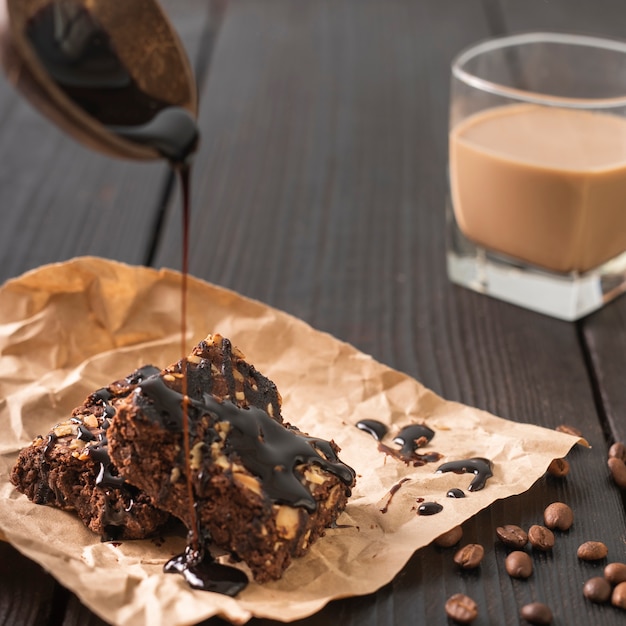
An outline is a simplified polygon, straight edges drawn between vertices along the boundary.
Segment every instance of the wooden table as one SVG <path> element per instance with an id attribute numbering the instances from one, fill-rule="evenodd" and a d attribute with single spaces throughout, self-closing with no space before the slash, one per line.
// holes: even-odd
<path id="1" fill-rule="evenodd" d="M 461 574 L 452 563 L 452 552 L 429 546 L 419 551 L 394 581 L 371 596 L 336 601 L 301 624 L 371 625 L 448 624 L 443 605 L 452 592 L 465 592 L 479 602 L 478 624 L 519 624 L 518 609 L 535 598 L 552 606 L 556 624 L 624 624 L 626 612 L 593 604 L 582 597 L 582 583 L 603 568 L 578 561 L 575 548 L 586 539 L 605 541 L 611 560 L 626 561 L 626 521 L 623 496 L 608 477 L 607 448 L 615 440 L 626 440 L 626 297 L 575 324 L 558 321 L 452 286 L 446 278 L 444 236 L 449 65 L 457 51 L 478 39 L 509 32 L 546 29 L 576 31 L 626 38 L 624 0 L 333 0 L 169 0 L 164 3 L 193 58 L 200 86 L 202 144 L 195 161 L 190 273 L 287 311 L 418 379 L 439 394 L 516 421 L 554 427 L 564 422 L 578 427 L 594 447 L 571 451 L 571 473 L 565 480 L 541 479 L 527 494 L 496 504 L 464 524 L 464 540 L 483 543 L 487 553 L 479 572 Z M 0 281 L 43 264 L 89 254 L 140 264 L 180 268 L 180 197 L 166 165 L 114 161 L 75 144 L 30 108 L 4 80 L 0 84 Z M 0 625 L 95 625 L 104 623 L 36 565 L 0 541 Z M 506 522 L 527 527 L 540 521 L 544 507 L 557 499 L 571 504 L 576 516 L 575 527 L 558 539 L 558 552 L 536 558 L 535 574 L 529 581 L 513 581 L 503 569 L 504 549 L 495 539 L 495 527 Z"/>

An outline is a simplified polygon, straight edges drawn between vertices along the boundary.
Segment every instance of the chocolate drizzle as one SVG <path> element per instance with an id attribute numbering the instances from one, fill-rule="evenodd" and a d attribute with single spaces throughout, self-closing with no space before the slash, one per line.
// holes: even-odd
<path id="1" fill-rule="evenodd" d="M 433 430 L 422 424 L 412 424 L 404 427 L 392 441 L 401 446 L 400 456 L 408 458 L 415 454 L 417 449 L 425 445 L 432 440 L 435 434 Z"/>
<path id="2" fill-rule="evenodd" d="M 206 393 L 202 401 L 189 399 L 188 404 L 190 424 L 206 414 L 215 422 L 228 422 L 231 427 L 224 443 L 224 452 L 228 455 L 236 455 L 247 470 L 261 479 L 265 493 L 275 502 L 314 511 L 317 506 L 315 499 L 302 483 L 295 470 L 298 465 L 310 463 L 336 475 L 346 486 L 351 486 L 355 478 L 354 470 L 339 460 L 331 444 L 324 440 L 304 435 L 297 430 L 285 427 L 262 410 L 255 407 L 241 408 L 230 401 L 219 402 Z M 183 396 L 166 385 L 161 376 L 148 378 L 138 387 L 152 403 L 152 410 L 147 411 L 150 419 L 157 420 L 163 428 L 176 431 L 181 431 L 183 418 L 182 404 Z M 217 441 L 219 436 L 215 430 L 208 435 Z"/>
<path id="3" fill-rule="evenodd" d="M 419 453 L 410 446 L 404 446 L 400 449 L 396 448 L 392 448 L 381 442 L 379 442 L 378 449 L 382 452 L 414 467 L 422 466 L 430 462 L 435 462 L 441 459 L 442 455 L 437 452 Z"/>
<path id="4" fill-rule="evenodd" d="M 109 427 L 109 420 L 117 413 L 112 401 L 118 397 L 111 389 L 106 387 L 98 390 L 91 395 L 90 399 L 97 406 L 101 406 L 103 411 L 100 424 L 100 430 L 97 436 L 82 425 L 78 427 L 79 433 L 78 437 L 94 443 L 88 443 L 86 451 L 90 458 L 99 466 L 95 484 L 104 493 L 104 506 L 102 516 L 102 522 L 107 532 L 102 541 L 111 541 L 119 538 L 120 534 L 119 527 L 123 526 L 127 515 L 134 505 L 134 498 L 137 492 L 136 488 L 126 482 L 118 473 L 109 456 L 106 432 Z M 158 373 L 159 369 L 151 365 L 147 365 L 137 370 L 123 380 L 128 386 L 122 396 L 124 396 L 141 381 L 148 377 Z M 112 495 L 110 489 L 123 489 L 127 492 L 128 506 L 121 510 L 116 510 L 112 505 Z"/>
<path id="5" fill-rule="evenodd" d="M 416 450 L 431 441 L 435 434 L 433 430 L 423 424 L 411 424 L 403 427 L 392 441 L 401 447 L 398 449 L 390 447 L 382 442 L 388 431 L 387 425 L 376 420 L 364 419 L 356 424 L 357 428 L 370 434 L 378 443 L 378 450 L 407 464 L 415 467 L 422 466 L 430 462 L 435 462 L 441 459 L 442 455 L 436 452 L 420 453 Z"/>
<path id="6" fill-rule="evenodd" d="M 380 441 L 384 438 L 388 431 L 388 429 L 386 425 L 376 420 L 365 419 L 360 421 L 356 424 L 357 428 L 366 432 L 372 436 L 375 440 Z"/>
<path id="7" fill-rule="evenodd" d="M 443 510 L 443 506 L 436 502 L 425 502 L 420 504 L 417 510 L 417 514 L 421 516 L 428 516 L 436 514 Z"/>
<path id="8" fill-rule="evenodd" d="M 380 513 L 386 514 L 392 501 L 394 496 L 399 490 L 404 483 L 411 479 L 404 477 L 406 478 L 401 479 L 398 483 L 394 484 L 389 491 L 389 495 L 386 503 L 382 509 L 380 509 Z"/>
<path id="9" fill-rule="evenodd" d="M 468 491 L 476 491 L 484 489 L 487 479 L 493 475 L 493 465 L 491 461 L 487 459 L 479 457 L 473 457 L 473 458 L 445 463 L 438 467 L 436 473 L 452 472 L 460 474 L 465 473 L 473 473 L 475 476 L 468 487 Z"/>

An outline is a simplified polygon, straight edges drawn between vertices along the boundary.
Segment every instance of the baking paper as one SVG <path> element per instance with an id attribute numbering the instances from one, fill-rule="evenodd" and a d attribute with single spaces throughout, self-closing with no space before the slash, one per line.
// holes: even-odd
<path id="1" fill-rule="evenodd" d="M 20 448 L 61 421 L 93 391 L 147 363 L 163 367 L 181 358 L 180 323 L 181 276 L 178 272 L 131 266 L 88 256 L 39 268 L 0 287 L 0 481 L 0 533 L 20 551 L 39 563 L 103 619 L 119 626 L 173 626 L 196 623 L 216 614 L 241 625 L 253 616 L 289 621 L 309 616 L 335 598 L 372 593 L 393 579 L 416 550 L 496 501 L 526 491 L 545 471 L 552 459 L 564 457 L 577 438 L 531 425 L 511 422 L 477 409 L 444 400 L 412 378 L 375 361 L 371 357 L 285 313 L 222 288 L 191 278 L 188 284 L 187 350 L 211 332 L 228 337 L 262 373 L 274 380 L 283 397 L 283 418 L 314 436 L 334 440 L 341 448 L 341 459 L 357 471 L 357 485 L 336 529 L 329 529 L 305 557 L 296 560 L 279 581 L 261 585 L 252 583 L 235 598 L 190 589 L 180 576 L 162 573 L 163 564 L 185 547 L 181 533 L 150 540 L 103 543 L 71 513 L 33 504 L 10 484 L 8 475 Z M 393 438 L 403 425 L 423 422 L 436 432 L 431 442 L 420 451 L 442 453 L 441 461 L 416 468 L 379 451 L 375 438 L 355 426 L 362 419 L 376 419 L 390 427 L 384 443 L 394 449 Z M 435 473 L 440 462 L 483 456 L 493 461 L 493 476 L 482 491 L 468 492 L 472 474 Z M 438 502 L 444 509 L 433 517 L 416 515 L 422 501 Z M 445 498 L 451 487 L 462 488 L 468 496 L 462 499 Z M 390 493 L 403 481 L 391 500 Z"/>

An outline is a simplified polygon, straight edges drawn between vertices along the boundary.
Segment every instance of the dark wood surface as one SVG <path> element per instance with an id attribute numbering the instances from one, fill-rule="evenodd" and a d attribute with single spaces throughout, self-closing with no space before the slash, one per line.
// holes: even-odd
<path id="1" fill-rule="evenodd" d="M 444 237 L 449 69 L 451 58 L 463 47 L 486 36 L 525 30 L 577 31 L 626 38 L 626 7 L 621 0 L 420 0 L 169 0 L 163 3 L 183 38 L 199 76 L 202 143 L 194 164 L 190 273 L 287 311 L 418 379 L 438 393 L 513 420 L 553 427 L 565 422 L 579 427 L 594 447 L 571 451 L 572 473 L 564 480 L 543 478 L 524 495 L 494 505 L 464 524 L 465 541 L 477 541 L 487 548 L 481 571 L 462 575 L 452 564 L 452 552 L 430 546 L 418 552 L 394 581 L 372 596 L 336 601 L 301 624 L 390 625 L 448 623 L 443 606 L 450 594 L 465 591 L 479 603 L 478 624 L 519 625 L 519 607 L 534 599 L 545 601 L 553 608 L 556 624 L 624 624 L 626 613 L 584 600 L 582 582 L 602 569 L 576 559 L 576 546 L 590 538 L 606 542 L 612 560 L 626 561 L 626 520 L 623 497 L 611 482 L 606 467 L 607 448 L 614 440 L 626 440 L 626 297 L 577 323 L 560 322 L 453 286 L 446 279 Z M 2 79 L 0 91 L 0 281 L 42 264 L 89 254 L 140 264 L 181 268 L 180 195 L 166 165 L 114 161 L 78 146 L 37 114 Z M 100 625 L 104 623 L 37 566 L 0 541 L 0 625 Z M 553 554 L 535 558 L 535 575 L 528 581 L 513 581 L 503 569 L 504 550 L 495 540 L 494 527 L 503 523 L 532 524 L 540 522 L 543 508 L 555 499 L 570 503 L 576 515 L 575 527 L 560 537 Z"/>

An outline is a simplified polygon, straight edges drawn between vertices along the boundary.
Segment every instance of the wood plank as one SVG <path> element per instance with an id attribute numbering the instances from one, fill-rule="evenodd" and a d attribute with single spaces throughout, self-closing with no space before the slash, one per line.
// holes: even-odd
<path id="1" fill-rule="evenodd" d="M 617 441 L 626 442 L 626 422 L 624 418 L 626 403 L 626 387 L 623 374 L 626 368 L 626 298 L 622 296 L 616 301 L 611 303 L 604 309 L 590 316 L 581 322 L 581 330 L 589 357 L 590 367 L 592 367 L 598 403 L 601 407 L 610 443 Z"/>
<path id="2" fill-rule="evenodd" d="M 536 31 L 551 30 L 617 38 L 622 40 L 626 39 L 626 25 L 624 19 L 624 4 L 619 0 L 601 0 L 592 3 L 579 0 L 572 2 L 565 0 L 552 0 L 548 2 L 541 0 L 528 0 L 523 3 L 512 0 L 485 0 L 492 14 L 497 15 L 506 32 Z"/>
<path id="3" fill-rule="evenodd" d="M 117 160 L 98 154 L 79 145 L 24 103 L 8 84 L 3 76 L 0 81 L 0 209 L 2 216 L 0 231 L 0 281 L 45 263 L 60 261 L 79 255 L 96 255 L 138 264 L 147 262 L 170 170 L 162 163 L 143 163 Z M 202 63 L 205 51 L 200 49 L 208 24 L 208 4 L 203 0 L 168 1 L 163 4 L 183 40 L 192 59 Z"/>
<path id="4" fill-rule="evenodd" d="M 55 582 L 42 568 L 33 562 L 21 556 L 10 544 L 0 541 L 0 579 L 2 583 L 0 587 L 0 624 L 27 626 L 39 626 L 47 623 L 54 613 L 55 599 Z"/>

